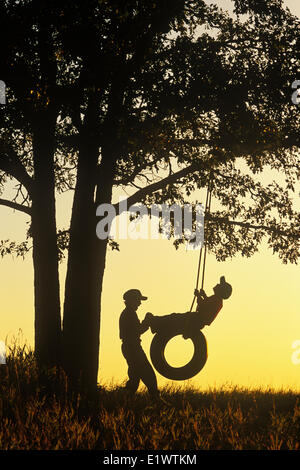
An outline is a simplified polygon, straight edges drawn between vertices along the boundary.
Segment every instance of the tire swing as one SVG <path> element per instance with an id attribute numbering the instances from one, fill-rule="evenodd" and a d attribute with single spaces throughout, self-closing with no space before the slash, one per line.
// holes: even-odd
<path id="1" fill-rule="evenodd" d="M 166 361 L 165 354 L 165 348 L 170 339 L 178 335 L 183 335 L 183 329 L 175 323 L 170 322 L 167 328 L 160 329 L 155 335 L 152 340 L 150 348 L 150 356 L 153 365 L 158 372 L 166 378 L 180 381 L 190 379 L 199 373 L 203 368 L 206 363 L 208 355 L 206 339 L 201 330 L 196 330 L 190 333 L 188 337 L 192 340 L 194 347 L 194 353 L 192 359 L 185 365 L 181 367 L 173 367 Z M 211 203 L 211 177 L 210 179 L 207 191 L 205 210 L 205 214 L 209 214 Z M 204 284 L 204 280 L 207 250 L 206 243 L 204 243 L 204 254 L 202 272 L 202 278 L 201 289 L 203 289 Z M 196 285 L 196 289 L 198 289 L 202 257 L 202 246 L 200 250 Z M 190 310 L 191 313 L 196 298 L 195 294 L 193 300 Z"/>
<path id="2" fill-rule="evenodd" d="M 182 334 L 182 330 L 180 331 L 171 328 L 166 332 L 160 332 L 156 333 L 152 341 L 150 349 L 150 355 L 152 363 L 157 371 L 166 378 L 179 381 L 191 378 L 198 374 L 204 366 L 207 360 L 207 346 L 205 336 L 200 330 L 195 332 L 188 337 L 193 341 L 194 349 L 194 353 L 192 359 L 185 365 L 181 367 L 174 367 L 168 364 L 165 358 L 165 354 L 164 354 L 166 346 L 170 339 L 178 335 Z"/>

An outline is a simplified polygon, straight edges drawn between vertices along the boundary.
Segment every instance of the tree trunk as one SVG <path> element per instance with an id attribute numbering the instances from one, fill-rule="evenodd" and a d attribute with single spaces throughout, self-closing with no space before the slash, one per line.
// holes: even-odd
<path id="1" fill-rule="evenodd" d="M 83 236 L 84 240 L 80 243 L 80 236 L 73 231 L 73 247 L 69 253 L 68 274 L 66 282 L 63 329 L 64 363 L 71 389 L 75 390 L 96 391 L 98 368 L 100 324 L 100 305 L 105 264 L 107 241 L 94 242 L 89 235 Z M 77 244 L 78 250 L 74 249 Z"/>
<path id="2" fill-rule="evenodd" d="M 114 174 L 117 157 L 122 153 L 118 143 L 117 132 L 119 124 L 118 114 L 123 98 L 123 89 L 117 77 L 115 87 L 111 92 L 105 123 L 100 126 L 98 118 L 99 112 L 99 92 L 91 92 L 83 126 L 80 136 L 77 172 L 77 178 L 71 218 L 69 252 L 65 291 L 63 326 L 63 344 L 64 366 L 68 376 L 71 387 L 92 392 L 96 390 L 99 358 L 100 328 L 100 306 L 108 240 L 99 240 L 96 235 L 96 207 L 103 203 L 111 203 Z M 99 129 L 101 129 L 101 163 L 100 168 L 101 174 L 97 171 L 99 154 Z"/>
<path id="3" fill-rule="evenodd" d="M 34 281 L 35 315 L 35 353 L 40 366 L 52 366 L 60 364 L 61 338 L 61 321 L 60 306 L 58 260 L 55 202 L 54 157 L 54 141 L 55 119 L 40 119 L 40 124 L 35 125 L 33 141 L 34 167 L 34 191 L 32 197 L 32 227 L 33 249 Z"/>
<path id="4" fill-rule="evenodd" d="M 95 176 L 97 167 L 99 150 L 97 145 L 92 145 L 92 139 L 83 138 L 79 155 L 76 186 L 73 204 L 70 231 L 70 240 L 65 290 L 63 325 L 63 344 L 64 366 L 68 376 L 71 389 L 84 389 L 91 392 L 96 389 L 97 383 L 100 323 L 100 304 L 107 246 L 107 240 L 99 240 L 96 236 Z M 112 184 L 108 183 L 103 190 L 107 202 L 111 201 Z"/>
<path id="5" fill-rule="evenodd" d="M 98 147 L 89 145 L 79 157 L 76 188 L 72 212 L 68 266 L 66 280 L 63 325 L 63 340 L 64 362 L 71 388 L 92 392 L 96 390 L 99 358 L 99 348 L 101 301 L 102 287 L 105 268 L 107 247 L 107 239 L 103 240 L 98 239 L 96 233 L 95 175 L 98 157 Z M 98 181 L 100 188 L 97 192 L 96 200 L 98 205 L 102 203 L 111 203 L 113 182 L 113 165 L 111 159 L 104 159 L 102 150 L 102 158 L 101 169 L 102 181 Z"/>

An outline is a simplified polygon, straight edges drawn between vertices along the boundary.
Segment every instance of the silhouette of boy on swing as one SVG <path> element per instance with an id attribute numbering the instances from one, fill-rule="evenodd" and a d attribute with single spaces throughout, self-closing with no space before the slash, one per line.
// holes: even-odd
<path id="1" fill-rule="evenodd" d="M 232 289 L 231 285 L 226 282 L 224 276 L 222 276 L 219 283 L 213 288 L 214 294 L 208 297 L 203 289 L 194 291 L 194 293 L 197 298 L 197 306 L 196 311 L 183 313 L 174 313 L 162 316 L 155 316 L 148 312 L 146 316 L 151 328 L 152 334 L 162 330 L 167 329 L 176 322 L 177 326 L 181 328 L 183 337 L 183 338 L 188 339 L 195 330 L 200 330 L 214 321 L 223 306 L 223 300 L 231 297 Z"/>

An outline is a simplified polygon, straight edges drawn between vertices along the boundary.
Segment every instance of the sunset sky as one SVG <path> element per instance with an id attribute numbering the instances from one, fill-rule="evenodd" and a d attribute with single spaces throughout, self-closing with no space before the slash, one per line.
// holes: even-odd
<path id="1" fill-rule="evenodd" d="M 293 352 L 292 343 L 300 338 L 300 298 L 299 293 L 300 279 L 299 266 L 282 264 L 278 257 L 262 244 L 260 253 L 248 259 L 240 256 L 219 264 L 213 256 L 208 254 L 205 288 L 208 295 L 214 293 L 212 289 L 222 274 L 233 285 L 233 296 L 224 303 L 224 307 L 215 321 L 203 330 L 208 344 L 208 360 L 203 370 L 189 382 L 192 386 L 204 388 L 227 385 L 300 389 L 300 365 L 293 364 L 291 357 Z M 199 251 L 186 251 L 183 246 L 177 251 L 169 240 L 120 240 L 120 252 L 112 251 L 108 252 L 102 304 L 99 381 L 103 384 L 119 384 L 126 379 L 127 369 L 126 363 L 121 353 L 118 326 L 119 316 L 124 306 L 122 296 L 125 291 L 131 288 L 139 288 L 148 298 L 137 311 L 141 320 L 148 311 L 156 315 L 188 311 L 193 298 Z M 22 330 L 21 342 L 26 341 L 32 346 L 34 335 L 33 278 L 32 258 L 30 254 L 24 259 L 7 257 L 0 259 L 0 287 L 1 307 L 0 340 L 8 340 L 8 344 Z M 25 215 L 0 206 L 1 225 L 0 230 L 0 240 L 24 240 L 29 218 Z M 178 338 L 170 343 L 166 352 L 168 360 L 176 366 L 183 365 L 193 352 L 190 342 Z M 59 228 L 67 228 L 69 219 L 72 193 L 58 197 L 57 215 Z M 300 15 L 300 0 L 290 0 L 285 2 L 294 14 Z M 142 336 L 142 344 L 148 356 L 152 335 L 150 330 Z M 60 265 L 62 300 L 66 262 Z M 172 382 L 157 374 L 159 386 Z M 226 8 L 232 3 L 228 1 L 216 2 Z M 295 202 L 300 211 L 298 186 Z M 264 177 L 268 180 L 274 176 L 266 172 Z M 204 200 L 204 193 L 200 193 L 197 198 Z M 177 386 L 185 383 L 176 382 Z"/>

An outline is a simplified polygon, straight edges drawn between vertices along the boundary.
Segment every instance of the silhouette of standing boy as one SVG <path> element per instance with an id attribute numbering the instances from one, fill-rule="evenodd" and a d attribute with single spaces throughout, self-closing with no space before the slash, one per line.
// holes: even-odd
<path id="1" fill-rule="evenodd" d="M 129 379 L 126 384 L 125 388 L 132 394 L 136 393 L 141 379 L 144 384 L 145 384 L 152 399 L 159 398 L 156 375 L 147 357 L 142 348 L 140 336 L 149 329 L 149 315 L 147 314 L 142 322 L 139 321 L 136 311 L 141 304 L 141 301 L 147 300 L 147 297 L 142 296 L 141 292 L 137 289 L 131 289 L 124 293 L 123 298 L 126 306 L 120 315 L 119 324 L 120 338 L 122 342 L 121 348 L 128 365 L 128 375 Z"/>

